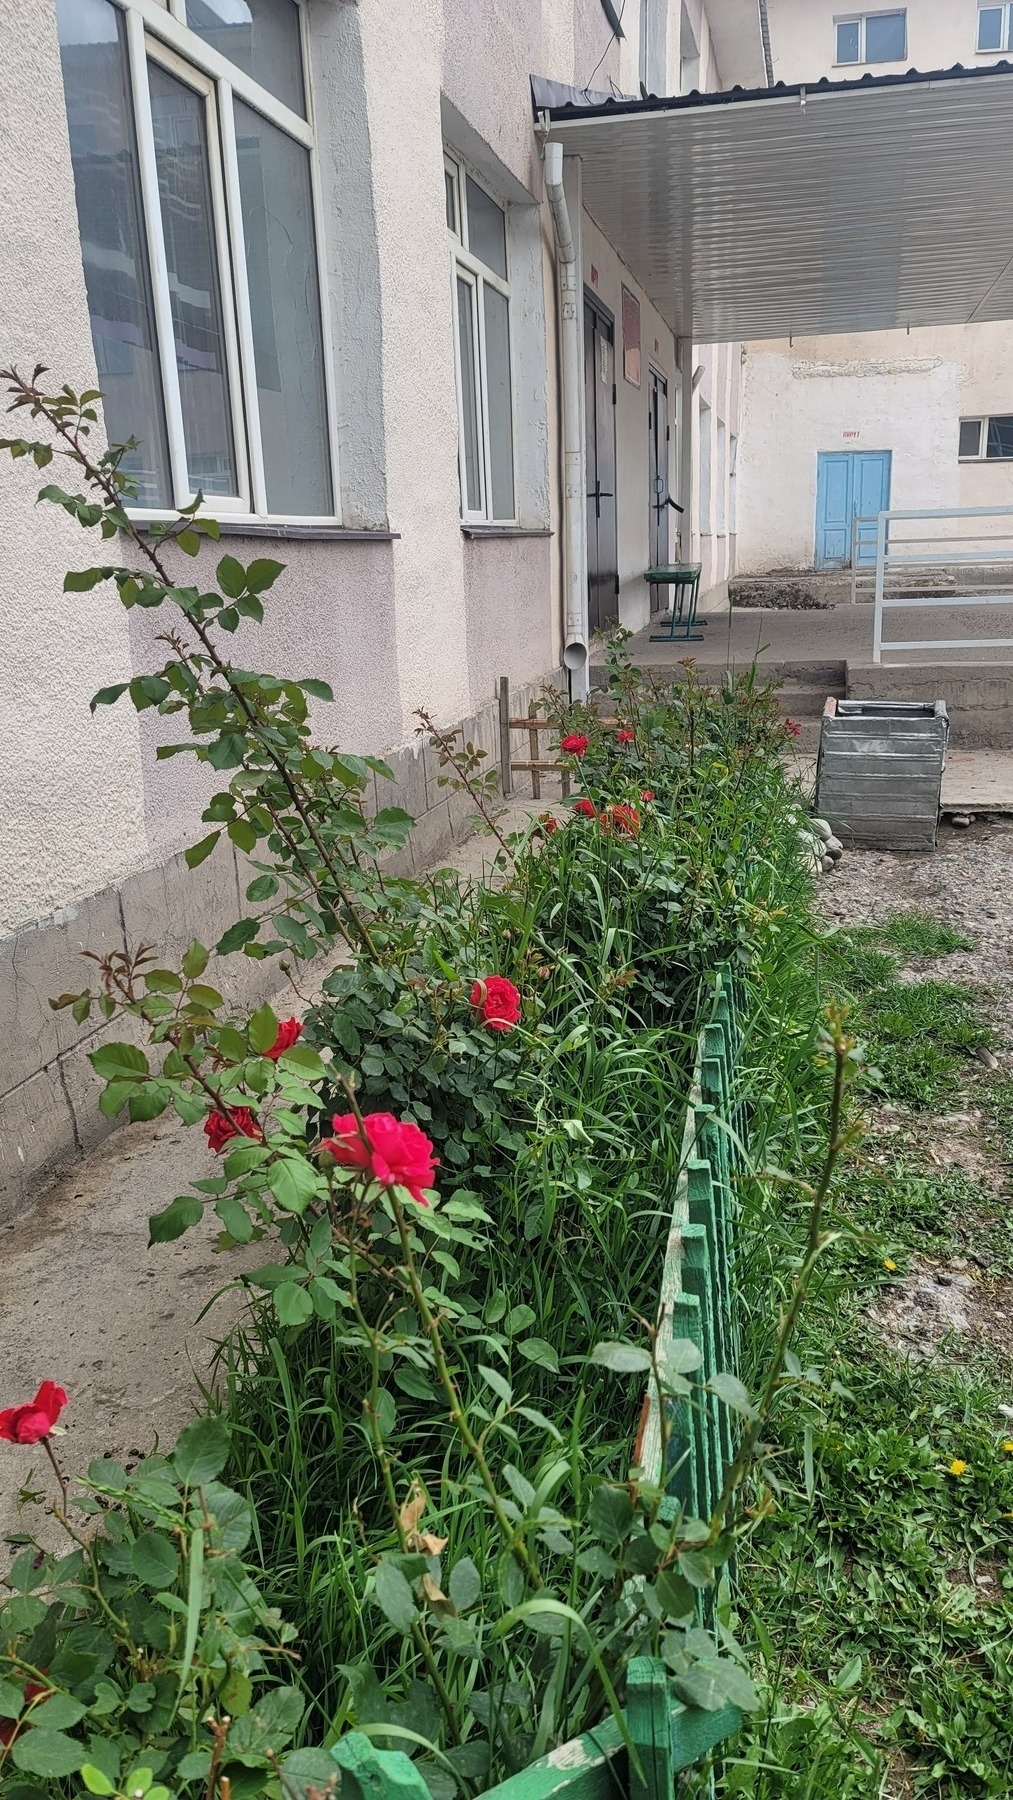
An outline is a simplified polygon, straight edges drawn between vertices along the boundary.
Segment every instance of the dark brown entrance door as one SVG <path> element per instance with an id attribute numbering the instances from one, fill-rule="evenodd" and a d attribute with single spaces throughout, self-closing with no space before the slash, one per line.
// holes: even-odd
<path id="1" fill-rule="evenodd" d="M 588 630 L 597 631 L 618 620 L 618 576 L 616 486 L 616 404 L 614 319 L 594 297 L 585 293 L 585 398 L 586 422 L 588 587 Z"/>
<path id="2" fill-rule="evenodd" d="M 651 567 L 665 566 L 669 560 L 669 446 L 670 436 L 667 380 L 661 373 L 651 367 L 649 375 L 649 558 Z M 650 589 L 652 613 L 660 610 L 661 602 L 660 584 L 652 583 Z"/>

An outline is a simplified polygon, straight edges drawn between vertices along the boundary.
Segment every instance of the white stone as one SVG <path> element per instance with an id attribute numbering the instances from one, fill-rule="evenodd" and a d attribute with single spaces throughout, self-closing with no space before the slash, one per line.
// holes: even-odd
<path id="1" fill-rule="evenodd" d="M 828 841 L 833 835 L 833 829 L 829 822 L 820 818 L 815 818 L 811 820 L 811 828 L 820 839 L 824 842 Z"/>
<path id="2" fill-rule="evenodd" d="M 833 857 L 835 861 L 840 859 L 843 855 L 844 851 L 844 845 L 837 837 L 832 836 L 825 840 L 825 853 Z"/>

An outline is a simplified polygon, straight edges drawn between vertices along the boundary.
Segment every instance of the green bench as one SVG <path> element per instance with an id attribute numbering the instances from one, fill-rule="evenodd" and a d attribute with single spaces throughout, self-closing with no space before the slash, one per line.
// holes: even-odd
<path id="1" fill-rule="evenodd" d="M 706 621 L 696 619 L 702 565 L 688 563 L 654 566 L 645 572 L 644 579 L 651 586 L 668 586 L 673 590 L 671 611 L 666 630 L 651 634 L 649 641 L 703 641 L 703 632 L 693 627 Z"/>

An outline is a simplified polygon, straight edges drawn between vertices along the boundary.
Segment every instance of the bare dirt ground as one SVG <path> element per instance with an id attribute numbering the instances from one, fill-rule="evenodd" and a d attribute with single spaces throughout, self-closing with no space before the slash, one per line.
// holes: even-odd
<path id="1" fill-rule="evenodd" d="M 235 1277 L 266 1260 L 263 1242 L 219 1256 L 214 1246 L 219 1222 L 213 1217 L 172 1244 L 147 1248 L 147 1217 L 213 1171 L 203 1134 L 171 1117 L 118 1130 L 43 1196 L 31 1212 L 0 1231 L 0 1408 L 30 1398 L 45 1377 L 65 1386 L 70 1397 L 59 1455 L 70 1474 L 83 1473 L 91 1460 L 109 1453 L 123 1462 L 172 1443 L 200 1401 L 199 1380 L 207 1378 L 214 1347 L 240 1315 L 245 1296 Z M 40 1452 L 4 1446 L 0 1462 L 0 1547 L 11 1532 L 46 1529 L 40 1504 L 22 1501 L 24 1489 L 49 1492 L 53 1484 L 48 1465 Z M 463 876 L 483 880 L 497 845 L 486 835 L 475 835 L 444 860 Z M 554 803 L 552 787 L 537 806 L 521 796 L 510 802 L 500 822 L 504 832 L 522 829 L 531 813 Z M 278 1000 L 285 1014 L 297 1009 L 289 989 Z"/>
<path id="2" fill-rule="evenodd" d="M 983 1058 L 994 1079 L 1013 1079 L 1013 818 L 997 816 L 962 830 L 944 823 L 934 855 L 850 851 L 820 885 L 819 906 L 827 922 L 844 926 L 870 923 L 907 910 L 926 913 L 975 939 L 975 948 L 932 959 L 911 958 L 898 977 L 915 980 L 927 976 L 973 988 L 996 1034 L 994 1050 Z M 972 1205 L 966 1218 L 966 1253 L 945 1263 L 925 1257 L 881 1293 L 869 1316 L 874 1328 L 896 1355 L 920 1361 L 949 1345 L 957 1356 L 978 1345 L 1013 1361 L 1013 1284 L 995 1276 L 986 1255 L 975 1254 L 982 1234 L 975 1229 L 983 1216 L 1009 1207 L 1010 1175 L 995 1144 L 991 1122 L 977 1090 L 987 1069 L 970 1064 L 964 1100 L 953 1110 L 934 1118 L 899 1107 L 879 1107 L 869 1115 L 870 1153 L 886 1164 L 898 1155 L 929 1173 L 960 1172 L 976 1185 L 981 1199 L 977 1220 Z"/>

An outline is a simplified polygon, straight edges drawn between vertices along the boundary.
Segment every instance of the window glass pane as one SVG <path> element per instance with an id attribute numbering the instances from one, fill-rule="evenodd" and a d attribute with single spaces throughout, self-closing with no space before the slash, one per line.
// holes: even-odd
<path id="1" fill-rule="evenodd" d="M 235 103 L 235 128 L 268 507 L 274 513 L 325 516 L 333 512 L 320 301 L 308 151 L 237 99 Z"/>
<path id="2" fill-rule="evenodd" d="M 906 54 L 906 13 L 900 12 L 887 14 L 867 16 L 865 21 L 866 43 L 866 62 L 901 60 Z"/>
<path id="3" fill-rule="evenodd" d="M 978 27 L 977 48 L 982 51 L 1002 49 L 1003 6 L 980 8 L 978 12 Z"/>
<path id="4" fill-rule="evenodd" d="M 148 64 L 156 159 L 189 479 L 193 488 L 210 495 L 237 494 L 238 486 L 230 413 L 221 302 L 215 252 L 204 99 L 153 61 Z"/>
<path id="5" fill-rule="evenodd" d="M 507 272 L 505 216 L 503 210 L 468 176 L 467 190 L 468 247 L 472 253 L 504 280 Z"/>
<path id="6" fill-rule="evenodd" d="M 857 63 L 859 59 L 859 49 L 860 27 L 858 20 L 838 24 L 836 28 L 837 42 L 836 59 L 838 63 Z"/>
<path id="7" fill-rule="evenodd" d="M 123 466 L 136 481 L 138 505 L 171 507 L 172 499 L 162 393 L 127 68 L 123 13 L 105 0 L 59 0 L 57 15 L 84 270 L 99 384 L 103 392 L 106 429 L 111 443 L 137 437 L 137 448 L 127 453 Z"/>
<path id="8" fill-rule="evenodd" d="M 449 168 L 445 168 L 445 192 L 447 225 L 454 234 L 458 236 L 456 178 L 454 174 Z"/>
<path id="9" fill-rule="evenodd" d="M 498 290 L 484 283 L 483 291 L 487 391 L 488 399 L 490 514 L 494 519 L 509 520 L 515 516 L 512 430 L 512 407 L 509 329 L 509 302 Z"/>
<path id="10" fill-rule="evenodd" d="M 959 430 L 959 439 L 958 456 L 963 457 L 977 457 L 980 453 L 981 424 L 980 420 L 961 420 Z"/>
<path id="11" fill-rule="evenodd" d="M 986 456 L 990 459 L 1013 458 L 1013 416 L 989 417 L 987 424 Z"/>
<path id="12" fill-rule="evenodd" d="M 459 275 L 457 281 L 458 323 L 459 328 L 461 400 L 463 416 L 463 451 L 465 484 L 464 507 L 467 512 L 481 512 L 481 480 L 480 476 L 478 391 L 475 346 L 474 291 L 470 283 Z"/>
<path id="13" fill-rule="evenodd" d="M 303 77 L 299 12 L 294 0 L 186 0 L 187 24 L 203 39 L 302 117 L 306 111 Z"/>

